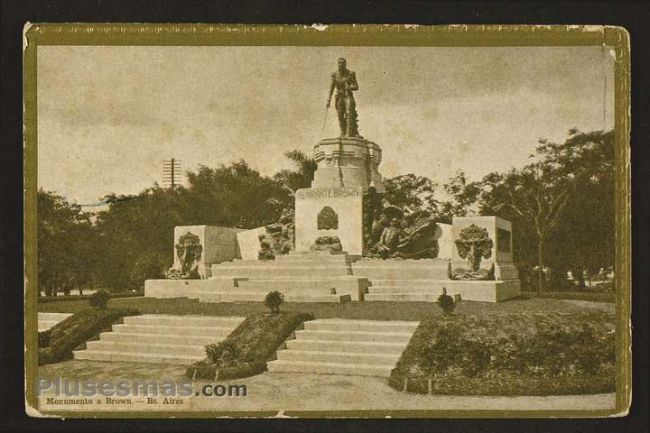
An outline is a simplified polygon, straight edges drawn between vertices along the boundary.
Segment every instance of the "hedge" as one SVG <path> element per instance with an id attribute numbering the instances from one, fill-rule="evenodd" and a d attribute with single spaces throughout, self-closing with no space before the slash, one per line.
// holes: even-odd
<path id="1" fill-rule="evenodd" d="M 140 314 L 137 310 L 106 308 L 108 309 L 89 308 L 72 315 L 49 329 L 38 333 L 38 364 L 42 365 L 59 362 L 72 358 L 75 349 L 107 328 L 125 316 Z"/>
<path id="2" fill-rule="evenodd" d="M 611 392 L 615 391 L 615 339 L 613 315 L 599 311 L 577 314 L 553 313 L 517 313 L 482 316 L 454 316 L 450 318 L 430 317 L 421 322 L 392 372 L 389 381 L 390 386 L 401 391 L 420 393 L 459 395 L 544 395 L 585 394 Z"/>
<path id="3" fill-rule="evenodd" d="M 186 371 L 186 375 L 191 378 L 215 380 L 241 378 L 259 374 L 267 370 L 266 363 L 274 357 L 275 353 L 288 337 L 306 321 L 315 319 L 313 315 L 305 313 L 257 313 L 249 316 L 224 340 L 219 343 L 206 346 L 206 359 L 192 364 Z"/>

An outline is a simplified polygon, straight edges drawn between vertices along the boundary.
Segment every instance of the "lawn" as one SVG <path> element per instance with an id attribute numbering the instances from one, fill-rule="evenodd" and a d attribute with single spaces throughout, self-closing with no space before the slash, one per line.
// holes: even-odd
<path id="1" fill-rule="evenodd" d="M 422 302 L 352 302 L 343 304 L 325 303 L 286 303 L 281 306 L 282 312 L 311 313 L 317 318 L 335 318 L 381 320 L 422 320 L 430 316 L 439 316 L 443 313 L 437 304 Z M 203 303 L 185 298 L 165 299 L 139 297 L 135 298 L 118 298 L 109 300 L 109 307 L 137 309 L 141 314 L 172 314 L 176 315 L 193 314 L 224 316 L 248 316 L 252 314 L 269 311 L 262 303 Z M 545 312 L 580 313 L 585 311 L 588 307 L 557 299 L 543 298 L 526 299 L 522 298 L 499 303 L 486 303 L 466 301 L 460 302 L 455 310 L 455 315 L 477 315 L 528 312 Z M 38 312 L 59 312 L 74 313 L 88 308 L 88 301 L 74 301 L 39 303 Z M 614 304 L 604 304 L 610 307 L 614 311 Z"/>
<path id="2" fill-rule="evenodd" d="M 419 393 L 461 395 L 544 395 L 589 394 L 615 392 L 615 330 L 614 315 L 597 309 L 573 314 L 554 312 L 521 312 L 509 314 L 476 315 L 456 315 L 444 318 L 430 316 L 421 322 L 391 375 L 390 385 L 396 389 Z"/>
<path id="3" fill-rule="evenodd" d="M 543 292 L 539 294 L 535 291 L 526 291 L 521 293 L 523 298 L 547 298 L 571 300 L 575 300 L 597 302 L 614 303 L 616 295 L 613 291 L 606 292 L 584 291 L 555 291 Z"/>

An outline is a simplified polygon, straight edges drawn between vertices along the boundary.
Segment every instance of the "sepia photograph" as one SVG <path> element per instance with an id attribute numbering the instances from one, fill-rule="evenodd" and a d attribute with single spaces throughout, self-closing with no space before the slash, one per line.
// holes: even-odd
<path id="1" fill-rule="evenodd" d="M 624 28 L 597 26 L 281 26 L 28 24 L 25 28 L 25 281 L 26 413 L 36 417 L 265 417 L 422 418 L 453 417 L 598 417 L 626 415 L 630 402 L 629 41 Z"/>

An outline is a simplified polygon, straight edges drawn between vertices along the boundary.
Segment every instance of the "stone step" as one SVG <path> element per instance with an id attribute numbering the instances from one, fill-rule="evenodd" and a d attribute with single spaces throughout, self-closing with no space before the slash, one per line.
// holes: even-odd
<path id="1" fill-rule="evenodd" d="M 38 324 L 38 332 L 46 331 L 54 326 L 60 322 L 52 321 L 39 321 Z"/>
<path id="2" fill-rule="evenodd" d="M 368 278 L 372 281 L 376 279 L 388 279 L 392 280 L 415 279 L 444 279 L 449 277 L 446 271 L 436 272 L 434 270 L 426 268 L 398 268 L 378 268 L 374 269 L 370 268 L 359 268 L 353 267 L 352 274 L 356 276 Z"/>
<path id="3" fill-rule="evenodd" d="M 132 342 L 109 341 L 103 339 L 99 340 L 86 342 L 86 350 L 93 351 L 103 351 L 127 353 L 175 354 L 179 354 L 206 357 L 205 346 L 201 345 L 178 344 L 156 343 L 148 343 L 138 342 L 135 344 Z"/>
<path id="4" fill-rule="evenodd" d="M 363 276 L 373 280 L 374 285 L 376 279 L 390 280 L 413 279 L 445 279 L 449 278 L 449 261 L 445 260 L 432 259 L 416 260 L 390 260 L 373 259 L 369 260 L 360 260 L 352 264 L 352 270 L 354 275 Z"/>
<path id="5" fill-rule="evenodd" d="M 212 267 L 212 274 L 219 277 L 264 277 L 277 276 L 294 277 L 303 276 L 308 277 L 323 276 L 346 275 L 351 275 L 351 269 L 344 265 L 298 265 L 286 266 L 288 265 L 274 263 L 274 264 L 257 265 L 253 266 L 233 265 L 229 266 L 225 265 L 217 265 Z"/>
<path id="6" fill-rule="evenodd" d="M 413 332 L 395 332 L 341 331 L 309 330 L 308 329 L 295 331 L 296 340 L 315 340 L 355 342 L 359 341 L 361 342 L 408 343 Z"/>
<path id="7" fill-rule="evenodd" d="M 183 335 L 176 335 L 149 333 L 112 332 L 105 332 L 100 334 L 100 341 L 122 342 L 134 344 L 150 343 L 157 344 L 176 344 L 199 345 L 204 346 L 209 344 L 221 342 L 226 336 Z"/>
<path id="8" fill-rule="evenodd" d="M 285 284 L 281 282 L 277 282 L 271 285 L 252 282 L 250 281 L 241 281 L 239 287 L 209 291 L 205 290 L 199 291 L 192 291 L 191 295 L 200 297 L 207 294 L 226 294 L 235 293 L 260 294 L 264 295 L 273 290 L 278 290 L 287 295 L 315 295 L 313 296 L 336 294 L 337 290 L 333 287 L 332 288 L 324 287 L 306 287 L 299 284 L 294 284 L 289 281 Z M 334 293 L 331 292 L 334 288 Z"/>
<path id="9" fill-rule="evenodd" d="M 361 364 L 380 365 L 387 366 L 391 368 L 396 364 L 400 356 L 399 354 L 378 354 L 356 353 L 345 352 L 323 351 L 282 350 L 276 352 L 279 360 L 297 361 L 322 362 L 329 362 L 351 364 Z"/>
<path id="10" fill-rule="evenodd" d="M 174 315 L 152 314 L 145 314 L 136 316 L 128 316 L 123 319 L 124 324 L 141 325 L 176 326 L 226 327 L 235 328 L 244 321 L 245 317 L 231 316 L 216 316 L 194 315 Z"/>
<path id="11" fill-rule="evenodd" d="M 317 340 L 295 339 L 286 341 L 287 350 L 318 351 L 360 353 L 387 354 L 395 354 L 400 355 L 405 347 L 404 343 L 369 342 L 353 341 L 335 341 Z"/>
<path id="12" fill-rule="evenodd" d="M 277 264 L 288 265 L 308 265 L 312 264 L 327 265 L 331 265 L 348 266 L 349 262 L 347 260 L 344 256 L 322 257 L 294 257 L 290 258 L 286 256 L 278 256 L 275 261 Z"/>
<path id="13" fill-rule="evenodd" d="M 200 294 L 199 298 L 201 302 L 212 302 L 216 303 L 225 302 L 263 302 L 267 293 L 273 290 L 278 290 L 283 292 L 285 302 L 317 302 L 340 303 L 351 302 L 351 295 L 329 294 L 324 294 L 320 293 L 312 294 L 307 293 L 303 294 L 294 294 L 280 287 L 267 288 L 265 291 L 255 292 L 239 292 L 217 293 L 206 293 Z"/>
<path id="14" fill-rule="evenodd" d="M 258 278 L 242 279 L 237 281 L 238 287 L 254 288 L 259 288 L 267 291 L 276 290 L 287 292 L 294 290 L 299 290 L 320 291 L 327 294 L 331 293 L 330 289 L 335 288 L 337 293 L 344 293 L 348 294 L 357 293 L 362 289 L 364 292 L 369 282 L 365 279 L 352 276 L 333 276 L 329 277 L 292 277 L 270 278 Z"/>
<path id="15" fill-rule="evenodd" d="M 368 302 L 377 301 L 406 302 L 437 302 L 438 295 L 418 293 L 369 293 L 365 295 L 364 300 Z"/>
<path id="16" fill-rule="evenodd" d="M 442 293 L 429 294 L 431 293 L 414 292 L 410 293 L 409 292 L 389 293 L 375 293 L 371 291 L 371 292 L 365 295 L 364 300 L 369 302 L 376 301 L 406 302 L 437 302 L 438 298 Z M 450 293 L 449 295 L 457 302 L 461 301 L 461 294 L 454 294 Z"/>
<path id="17" fill-rule="evenodd" d="M 234 327 L 194 326 L 173 326 L 153 325 L 116 324 L 112 326 L 113 332 L 139 333 L 148 334 L 179 335 L 193 335 L 204 336 L 208 335 L 213 336 L 228 336 L 232 331 Z"/>
<path id="18" fill-rule="evenodd" d="M 72 314 L 70 313 L 62 313 L 42 312 L 38 312 L 38 321 L 54 321 L 58 323 L 58 322 L 62 321 L 68 317 L 72 316 Z"/>
<path id="19" fill-rule="evenodd" d="M 442 290 L 437 288 L 433 288 L 429 286 L 412 286 L 408 285 L 402 286 L 374 286 L 374 285 L 368 288 L 368 293 L 410 293 L 433 294 L 442 294 Z"/>
<path id="20" fill-rule="evenodd" d="M 64 320 L 73 315 L 70 313 L 50 313 L 38 312 L 37 318 L 38 332 L 46 331 Z"/>
<path id="21" fill-rule="evenodd" d="M 113 351 L 102 351 L 82 350 L 73 352 L 75 359 L 79 359 L 99 361 L 112 361 L 137 362 L 168 364 L 189 365 L 205 358 L 205 356 L 178 354 L 146 353 L 128 353 Z"/>
<path id="22" fill-rule="evenodd" d="M 317 362 L 278 360 L 267 363 L 268 370 L 272 372 L 306 373 L 317 374 L 351 375 L 370 376 L 389 377 L 393 366 L 387 366 L 367 364 L 357 364 L 355 365 L 344 363 Z"/>
<path id="23" fill-rule="evenodd" d="M 371 282 L 373 287 L 391 287 L 396 286 L 427 287 L 441 287 L 453 280 L 446 278 L 439 279 L 437 278 L 415 278 L 393 279 L 372 278 Z"/>
<path id="24" fill-rule="evenodd" d="M 347 260 L 347 254 L 343 252 L 334 254 L 328 251 L 309 251 L 301 252 L 293 251 L 288 254 L 277 256 L 275 261 L 288 261 L 305 259 L 314 260 L 329 260 L 334 261 L 343 260 Z"/>
<path id="25" fill-rule="evenodd" d="M 414 332 L 420 322 L 412 321 L 383 321 L 361 320 L 348 320 L 326 319 L 319 319 L 305 322 L 304 330 L 337 331 L 366 331 L 389 332 Z"/>

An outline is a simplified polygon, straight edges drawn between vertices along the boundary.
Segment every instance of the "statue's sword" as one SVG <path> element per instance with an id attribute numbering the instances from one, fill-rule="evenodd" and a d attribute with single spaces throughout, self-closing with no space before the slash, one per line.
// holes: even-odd
<path id="1" fill-rule="evenodd" d="M 326 106 L 326 110 L 324 120 L 322 131 L 323 133 L 324 131 L 326 126 L 328 110 L 329 110 L 329 106 Z"/>

